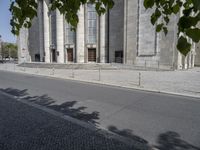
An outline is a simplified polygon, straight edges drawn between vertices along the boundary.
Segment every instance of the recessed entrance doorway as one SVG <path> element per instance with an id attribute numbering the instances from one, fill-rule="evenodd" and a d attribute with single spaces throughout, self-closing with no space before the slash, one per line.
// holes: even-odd
<path id="1" fill-rule="evenodd" d="M 67 61 L 69 62 L 73 62 L 73 48 L 68 48 L 67 51 Z"/>
<path id="2" fill-rule="evenodd" d="M 96 62 L 96 49 L 94 48 L 89 48 L 88 51 L 88 62 Z"/>

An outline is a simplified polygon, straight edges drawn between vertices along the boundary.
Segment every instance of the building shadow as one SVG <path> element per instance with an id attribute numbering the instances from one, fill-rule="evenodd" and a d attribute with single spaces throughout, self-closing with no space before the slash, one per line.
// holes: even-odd
<path id="1" fill-rule="evenodd" d="M 0 91 L 2 91 L 11 95 L 16 96 L 22 98 L 22 99 L 30 102 L 36 104 L 52 109 L 56 111 L 77 119 L 79 119 L 79 120 L 94 124 L 94 125 L 98 125 L 99 116 L 99 112 L 95 111 L 91 113 L 86 112 L 85 109 L 88 108 L 83 106 L 77 107 L 74 106 L 77 104 L 77 101 L 68 101 L 59 105 L 55 104 L 56 101 L 47 95 L 37 96 L 30 96 L 27 89 L 22 90 L 10 88 L 5 88 L 7 89 L 0 89 Z"/>
<path id="2" fill-rule="evenodd" d="M 157 142 L 158 144 L 154 147 L 160 150 L 200 150 L 200 148 L 190 144 L 190 143 L 187 142 L 181 139 L 181 137 L 178 133 L 170 131 L 168 131 L 168 132 L 160 134 L 157 140 Z"/>

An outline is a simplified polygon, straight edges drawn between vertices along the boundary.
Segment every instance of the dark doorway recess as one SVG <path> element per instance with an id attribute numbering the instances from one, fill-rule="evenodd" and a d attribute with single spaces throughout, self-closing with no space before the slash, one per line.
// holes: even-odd
<path id="1" fill-rule="evenodd" d="M 35 54 L 35 62 L 40 62 L 40 54 Z"/>
<path id="2" fill-rule="evenodd" d="M 73 62 L 73 49 L 72 48 L 68 48 L 67 51 L 67 61 L 69 62 Z"/>
<path id="3" fill-rule="evenodd" d="M 88 49 L 88 61 L 91 62 L 96 62 L 96 49 L 92 48 L 90 49 Z"/>
<path id="4" fill-rule="evenodd" d="M 118 63 L 123 63 L 123 51 L 115 51 L 115 62 Z"/>
<path id="5" fill-rule="evenodd" d="M 56 56 L 57 54 L 55 49 L 52 49 L 52 62 L 56 62 L 57 61 L 56 57 L 57 58 Z"/>

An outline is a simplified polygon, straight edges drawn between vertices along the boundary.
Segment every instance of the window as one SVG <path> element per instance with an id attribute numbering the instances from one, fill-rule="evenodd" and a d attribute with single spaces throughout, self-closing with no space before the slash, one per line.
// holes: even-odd
<path id="1" fill-rule="evenodd" d="M 87 7 L 87 43 L 92 44 L 96 44 L 97 30 L 97 16 L 95 8 L 95 6 L 91 4 L 88 4 Z"/>
<path id="2" fill-rule="evenodd" d="M 70 29 L 72 29 L 70 24 L 66 23 L 66 39 L 65 43 L 68 44 L 74 44 L 75 38 L 75 32 Z"/>

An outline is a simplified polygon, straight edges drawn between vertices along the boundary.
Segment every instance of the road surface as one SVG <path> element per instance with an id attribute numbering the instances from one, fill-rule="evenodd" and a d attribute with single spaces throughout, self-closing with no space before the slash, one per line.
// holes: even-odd
<path id="1" fill-rule="evenodd" d="M 178 147 L 180 149 L 189 149 L 200 150 L 200 99 L 195 98 L 178 96 L 156 93 L 134 90 L 125 89 L 108 86 L 90 84 L 66 80 L 55 79 L 28 75 L 19 74 L 0 71 L 0 86 L 1 90 L 10 94 L 23 98 L 29 102 L 36 103 L 63 113 L 83 121 L 92 123 L 98 126 L 127 137 L 137 141 L 147 142 L 151 145 L 164 150 L 173 150 Z"/>
<path id="2" fill-rule="evenodd" d="M 87 129 L 55 116 L 47 113 L 38 109 L 27 105 L 23 103 L 19 102 L 15 99 L 5 95 L 0 92 L 0 139 L 0 149 L 3 150 L 95 150 L 119 150 L 131 150 L 135 148 L 134 145 L 126 144 L 114 138 L 108 138 L 103 134 L 98 133 Z"/>

